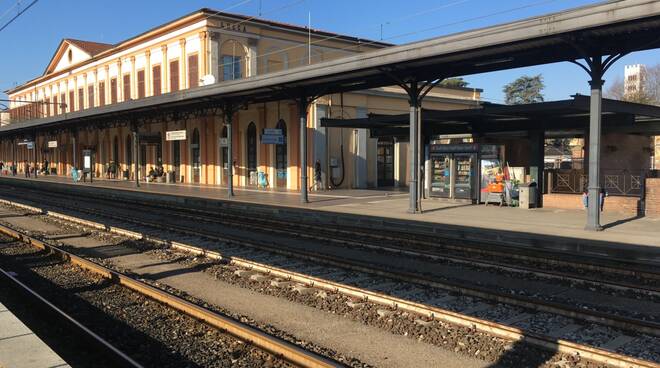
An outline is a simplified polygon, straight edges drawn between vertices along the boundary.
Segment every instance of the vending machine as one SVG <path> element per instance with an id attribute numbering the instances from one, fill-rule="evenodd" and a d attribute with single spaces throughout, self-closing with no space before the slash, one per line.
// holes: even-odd
<path id="1" fill-rule="evenodd" d="M 492 182 L 497 174 L 501 173 L 501 156 L 503 146 L 498 145 L 478 144 L 431 144 L 429 148 L 429 157 L 431 164 L 431 172 L 430 197 L 470 200 L 476 203 L 485 201 L 486 197 L 483 193 L 488 189 L 488 184 Z"/>

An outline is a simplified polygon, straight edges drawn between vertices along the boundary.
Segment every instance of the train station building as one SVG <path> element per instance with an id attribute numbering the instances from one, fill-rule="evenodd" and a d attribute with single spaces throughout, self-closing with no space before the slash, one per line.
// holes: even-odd
<path id="1" fill-rule="evenodd" d="M 66 116 L 70 113 L 135 100 L 139 100 L 222 81 L 238 80 L 392 46 L 385 43 L 325 32 L 280 23 L 203 9 L 114 45 L 70 39 L 62 40 L 42 76 L 7 91 L 11 102 L 11 122 L 17 122 L 45 117 Z M 384 87 L 348 93 L 320 96 L 308 109 L 309 163 L 321 162 L 324 186 L 336 188 L 369 188 L 406 185 L 407 140 L 372 139 L 367 129 L 323 128 L 318 121 L 326 117 L 361 118 L 371 114 L 398 114 L 408 111 L 408 97 L 399 87 Z M 171 179 L 164 176 L 159 180 L 194 184 L 227 185 L 227 129 L 222 116 L 175 113 L 154 117 L 139 127 L 140 143 L 139 150 L 140 175 L 143 181 L 151 169 L 162 165 L 164 172 L 175 172 Z M 234 186 L 256 188 L 260 172 L 264 174 L 269 188 L 298 190 L 300 183 L 299 113 L 294 99 L 246 105 L 235 113 L 233 135 Z M 74 164 L 79 170 L 83 162 L 83 151 L 92 151 L 93 172 L 96 177 L 106 177 L 109 167 L 118 165 L 110 176 L 128 180 L 134 179 L 132 165 L 134 159 L 132 129 L 118 120 L 100 124 L 38 132 L 18 139 L 16 147 L 5 140 L 1 159 L 8 162 L 15 159 L 22 173 L 25 161 L 41 163 L 48 159 L 52 174 L 69 175 Z M 478 107 L 481 89 L 437 86 L 426 98 L 425 107 L 441 110 Z M 34 151 L 24 144 L 19 140 L 34 140 Z"/>
<path id="2" fill-rule="evenodd" d="M 40 168 L 47 159 L 50 174 L 69 176 L 74 167 L 97 177 L 140 182 L 151 176 L 155 181 L 224 187 L 231 198 L 233 186 L 299 192 L 303 203 L 308 203 L 307 192 L 319 170 L 323 189 L 408 188 L 410 213 L 420 213 L 421 196 L 473 203 L 488 203 L 490 187 L 504 168 L 520 182 L 535 182 L 540 190 L 536 203 L 581 209 L 584 192 L 592 203 L 597 202 L 602 188 L 617 198 L 607 201 L 609 209 L 636 212 L 648 206 L 645 190 L 654 151 L 651 137 L 660 134 L 659 107 L 602 99 L 603 73 L 625 54 L 656 47 L 660 20 L 648 14 L 647 4 L 642 0 L 622 3 L 604 3 L 559 13 L 554 17 L 514 22 L 398 46 L 266 20 L 203 9 L 114 45 L 66 39 L 58 46 L 43 75 L 9 90 L 11 124 L 0 128 L 0 160 L 18 163 L 18 172 L 24 172 L 26 163 Z M 556 62 L 572 62 L 588 72 L 591 96 L 567 96 L 565 100 L 530 105 L 508 106 L 480 102 L 481 89 L 443 86 L 442 81 L 449 78 Z M 597 206 L 588 207 L 588 229 L 601 230 Z M 572 140 L 582 147 L 549 147 L 551 140 Z"/>

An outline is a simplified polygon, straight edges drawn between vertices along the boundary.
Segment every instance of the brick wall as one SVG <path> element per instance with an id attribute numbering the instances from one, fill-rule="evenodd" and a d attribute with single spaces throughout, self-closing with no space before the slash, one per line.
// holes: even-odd
<path id="1" fill-rule="evenodd" d="M 645 215 L 651 217 L 660 217 L 660 178 L 646 178 L 646 204 Z"/>
<path id="2" fill-rule="evenodd" d="M 554 194 L 544 194 L 543 199 L 543 206 L 546 208 L 555 208 L 575 210 L 579 210 L 584 209 L 581 194 Z M 604 212 L 615 212 L 622 213 L 627 215 L 636 216 L 638 212 L 639 199 L 635 197 L 607 196 L 605 200 Z M 660 199 L 660 183 L 657 191 Z"/>

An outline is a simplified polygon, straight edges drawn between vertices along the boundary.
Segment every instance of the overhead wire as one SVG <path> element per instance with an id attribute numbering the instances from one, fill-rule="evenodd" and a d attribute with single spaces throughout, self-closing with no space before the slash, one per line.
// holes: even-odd
<path id="1" fill-rule="evenodd" d="M 12 23 L 23 14 L 39 1 L 40 0 L 33 0 L 28 6 L 21 10 L 12 18 L 0 28 L 0 32 L 2 31 Z"/>
<path id="2" fill-rule="evenodd" d="M 477 17 L 473 17 L 424 29 L 416 31 L 399 34 L 383 39 L 388 40 L 414 35 L 432 30 L 458 25 L 488 18 L 528 8 L 564 0 L 545 0 L 500 11 L 483 15 Z M 371 41 L 348 46 L 331 51 L 334 52 L 338 52 L 345 51 L 369 45 L 374 45 L 383 42 L 379 41 Z M 485 30 L 480 32 L 476 32 L 475 35 L 481 37 L 497 31 Z M 340 37 L 339 35 L 337 36 L 330 37 L 312 42 L 313 43 L 323 42 L 327 39 L 331 39 Z M 529 20 L 518 23 L 521 24 L 538 21 L 535 19 L 531 19 Z M 288 49 L 299 47 L 302 45 L 296 45 Z M 296 61 L 303 60 L 305 58 L 300 58 Z M 260 56 L 267 56 L 265 53 Z"/>
<path id="3" fill-rule="evenodd" d="M 2 19 L 8 14 L 15 8 L 20 5 L 20 0 L 17 0 L 14 4 L 13 6 L 12 6 L 3 13 L 0 15 L 0 19 Z"/>

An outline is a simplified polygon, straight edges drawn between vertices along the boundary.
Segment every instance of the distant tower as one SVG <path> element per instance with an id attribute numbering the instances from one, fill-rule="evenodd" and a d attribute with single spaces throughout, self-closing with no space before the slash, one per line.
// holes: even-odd
<path id="1" fill-rule="evenodd" d="M 636 64 L 632 65 L 626 65 L 624 72 L 624 96 L 630 96 L 642 92 L 643 84 L 644 79 L 646 70 L 644 64 Z"/>

